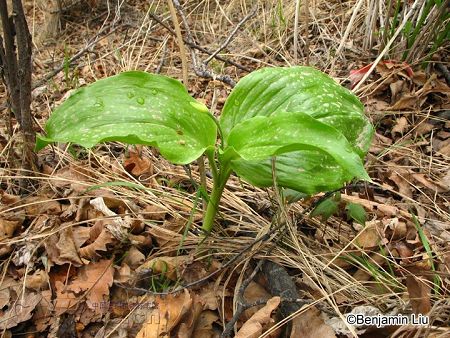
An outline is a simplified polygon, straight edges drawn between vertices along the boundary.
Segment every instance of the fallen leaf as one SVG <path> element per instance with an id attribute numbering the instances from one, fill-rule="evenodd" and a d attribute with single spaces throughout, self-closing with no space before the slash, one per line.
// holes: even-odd
<path id="1" fill-rule="evenodd" d="M 144 174 L 148 174 L 149 176 L 153 175 L 153 167 L 152 163 L 149 158 L 141 156 L 139 152 L 130 150 L 128 157 L 124 161 L 124 167 L 126 171 L 130 173 L 136 177 L 140 176 Z"/>
<path id="2" fill-rule="evenodd" d="M 71 263 L 76 266 L 80 266 L 84 264 L 83 263 L 79 255 L 78 248 L 75 243 L 71 227 L 67 227 L 66 229 L 61 232 L 58 242 L 56 243 L 56 247 L 59 251 L 59 261 L 66 263 Z"/>
<path id="3" fill-rule="evenodd" d="M 157 308 L 151 309 L 147 314 L 147 320 L 135 338 L 151 338 L 170 337 L 170 334 L 174 328 L 180 321 L 183 316 L 187 313 L 192 306 L 193 301 L 189 292 L 185 289 L 183 293 L 176 295 L 169 294 L 163 298 L 158 296 L 155 301 Z"/>
<path id="4" fill-rule="evenodd" d="M 396 120 L 396 124 L 395 125 L 392 129 L 391 134 L 393 135 L 396 133 L 403 134 L 407 129 L 409 125 L 407 120 L 406 117 L 403 116 Z"/>
<path id="5" fill-rule="evenodd" d="M 305 338 L 314 338 L 318 337 L 323 338 L 336 338 L 334 331 L 331 326 L 327 325 L 321 317 L 320 311 L 315 307 L 310 307 L 306 312 L 302 313 L 294 318 L 292 322 L 292 329 L 290 337 L 292 338 L 296 338 L 300 337 Z"/>
<path id="6" fill-rule="evenodd" d="M 410 274 L 406 276 L 406 284 L 407 288 L 412 309 L 415 314 L 423 314 L 425 315 L 429 313 L 431 309 L 431 303 L 430 299 L 431 293 L 431 288 L 430 284 L 420 280 L 415 276 Z"/>
<path id="7" fill-rule="evenodd" d="M 130 267 L 134 270 L 135 269 L 139 266 L 143 264 L 145 260 L 145 255 L 141 253 L 138 249 L 133 246 L 126 252 L 124 260 L 123 258 L 123 263 L 127 264 Z"/>
<path id="8" fill-rule="evenodd" d="M 35 273 L 27 276 L 25 282 L 25 287 L 37 290 L 41 290 L 47 288 L 49 284 L 49 278 L 47 272 L 43 270 L 37 270 Z"/>
<path id="9" fill-rule="evenodd" d="M 265 325 L 269 324 L 274 321 L 271 317 L 271 313 L 277 308 L 280 303 L 280 297 L 276 296 L 268 300 L 265 306 L 256 312 L 240 329 L 235 336 L 235 338 L 255 338 L 259 336 L 263 332 Z"/>
<path id="10" fill-rule="evenodd" d="M 23 297 L 19 296 L 17 300 L 10 303 L 8 309 L 2 314 L 2 318 L 0 322 L 0 330 L 6 330 L 12 328 L 23 322 L 28 320 L 32 317 L 34 309 L 41 300 L 42 296 L 36 293 L 26 293 Z"/>
<path id="11" fill-rule="evenodd" d="M 376 221 L 371 221 L 366 223 L 365 227 L 361 230 L 357 237 L 355 241 L 356 245 L 361 248 L 364 249 L 374 248 L 378 246 L 382 240 L 383 229 L 379 225 L 379 221 L 375 220 Z"/>
<path id="12" fill-rule="evenodd" d="M 72 282 L 67 286 L 67 290 L 78 294 L 81 292 L 86 292 L 86 303 L 90 309 L 94 310 L 97 314 L 108 310 L 102 305 L 108 301 L 109 289 L 112 285 L 113 281 L 113 276 L 114 270 L 112 266 L 112 261 L 108 260 L 100 260 L 102 261 L 94 262 L 82 267 L 78 270 L 78 274 Z"/>
<path id="13" fill-rule="evenodd" d="M 218 321 L 219 318 L 215 311 L 206 310 L 208 311 L 203 311 L 200 315 L 196 324 L 193 332 L 192 337 L 211 338 L 219 338 L 219 334 L 213 329 L 213 324 Z"/>

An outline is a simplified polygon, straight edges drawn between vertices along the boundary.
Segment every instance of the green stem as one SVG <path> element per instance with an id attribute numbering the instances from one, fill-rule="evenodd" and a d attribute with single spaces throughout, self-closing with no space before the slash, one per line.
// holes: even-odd
<path id="1" fill-rule="evenodd" d="M 218 177 L 213 181 L 213 187 L 208 204 L 205 215 L 204 214 L 203 224 L 202 228 L 205 233 L 210 233 L 212 230 L 214 224 L 214 220 L 218 210 L 220 200 L 224 189 L 228 179 L 232 171 L 226 163 L 220 170 Z"/>

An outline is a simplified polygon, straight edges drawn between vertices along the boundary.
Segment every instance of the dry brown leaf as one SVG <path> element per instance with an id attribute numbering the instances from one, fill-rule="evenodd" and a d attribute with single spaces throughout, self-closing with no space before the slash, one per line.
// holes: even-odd
<path id="1" fill-rule="evenodd" d="M 13 220 L 2 219 L 4 218 L 0 219 L 0 241 L 5 239 L 12 238 L 14 233 L 15 232 L 20 228 L 24 220 L 24 217 L 23 219 Z"/>
<path id="2" fill-rule="evenodd" d="M 271 296 L 264 287 L 252 281 L 244 291 L 244 298 L 246 302 L 250 304 L 255 302 L 259 300 L 267 300 L 271 298 Z M 257 307 L 253 307 L 244 311 L 240 319 L 245 322 L 255 314 L 263 305 Z"/>
<path id="3" fill-rule="evenodd" d="M 3 313 L 0 322 L 0 330 L 5 330 L 17 326 L 18 324 L 28 320 L 32 317 L 34 309 L 41 300 L 42 296 L 36 293 L 26 293 L 25 296 L 19 296 L 17 300 L 11 303 L 9 308 Z"/>
<path id="4" fill-rule="evenodd" d="M 211 338 L 219 338 L 219 334 L 213 329 L 213 324 L 218 321 L 219 318 L 215 311 L 206 310 L 208 311 L 203 311 L 200 315 L 193 332 L 192 337 Z"/>
<path id="5" fill-rule="evenodd" d="M 399 173 L 397 171 L 393 171 L 389 176 L 388 178 L 394 182 L 397 186 L 400 194 L 401 194 L 407 197 L 412 198 L 413 196 L 413 191 L 412 191 L 410 183 L 405 179 L 405 175 L 409 175 L 409 174 L 405 172 Z"/>
<path id="6" fill-rule="evenodd" d="M 37 290 L 42 290 L 47 288 L 49 284 L 49 277 L 46 271 L 42 270 L 37 270 L 35 273 L 30 275 L 26 277 L 25 284 L 27 288 L 29 288 Z"/>
<path id="7" fill-rule="evenodd" d="M 79 255 L 78 248 L 75 242 L 72 231 L 72 227 L 68 227 L 60 233 L 59 241 L 56 243 L 56 247 L 59 252 L 59 261 L 66 263 L 71 263 L 75 266 L 79 266 L 83 265 L 83 261 L 81 259 Z"/>
<path id="8" fill-rule="evenodd" d="M 107 312 L 108 308 L 102 305 L 109 300 L 109 288 L 112 287 L 114 270 L 112 266 L 112 261 L 108 260 L 102 260 L 97 262 L 89 264 L 80 268 L 77 277 L 67 286 L 67 290 L 77 294 L 87 292 L 86 297 L 86 303 L 90 309 L 94 310 L 97 313 Z"/>
<path id="9" fill-rule="evenodd" d="M 35 196 L 33 197 L 29 197 L 24 200 L 25 208 L 25 212 L 27 216 L 31 217 L 35 217 L 41 215 L 60 215 L 63 211 L 60 203 L 43 196 Z"/>
<path id="10" fill-rule="evenodd" d="M 396 133 L 403 134 L 407 129 L 409 125 L 407 120 L 406 117 L 403 116 L 396 120 L 396 124 L 395 125 L 392 129 L 391 134 L 393 135 Z"/>
<path id="11" fill-rule="evenodd" d="M 191 309 L 193 301 L 189 293 L 185 288 L 184 293 L 177 295 L 168 295 L 163 298 L 158 296 L 155 301 L 157 305 L 157 308 L 151 309 L 147 315 L 147 320 L 135 338 L 153 338 L 170 337 L 170 334 L 177 324 L 178 325 L 182 317 Z"/>
<path id="12" fill-rule="evenodd" d="M 391 110 L 403 110 L 412 109 L 417 106 L 419 101 L 419 97 L 415 94 L 410 93 L 412 94 L 406 94 L 404 95 L 390 107 L 388 108 Z"/>
<path id="13" fill-rule="evenodd" d="M 101 212 L 104 216 L 108 216 L 108 220 L 105 220 L 105 225 L 111 233 L 116 239 L 121 240 L 126 239 L 127 235 L 127 230 L 130 226 L 129 222 L 127 222 L 119 216 L 114 212 L 108 208 L 103 197 L 98 197 L 90 201 L 90 203 L 97 211 Z"/>
<path id="14" fill-rule="evenodd" d="M 157 205 L 146 205 L 144 209 L 141 213 L 145 219 L 153 220 L 158 221 L 164 221 L 167 213 L 167 210 L 161 206 Z"/>
<path id="15" fill-rule="evenodd" d="M 80 300 L 79 297 L 72 292 L 66 289 L 66 285 L 59 281 L 58 279 L 55 283 L 56 297 L 54 301 L 55 316 L 59 316 L 67 312 L 72 313 L 76 311 L 76 307 Z"/>
<path id="16" fill-rule="evenodd" d="M 36 329 L 38 332 L 42 332 L 47 329 L 51 322 L 55 320 L 55 318 L 52 313 L 54 309 L 52 301 L 52 290 L 45 290 L 40 293 L 42 297 L 40 301 L 37 305 L 32 318 L 34 324 L 36 325 Z"/>
<path id="17" fill-rule="evenodd" d="M 94 240 L 93 242 L 79 249 L 80 256 L 87 259 L 91 259 L 99 256 L 96 251 L 108 251 L 107 246 L 116 242 L 117 241 L 106 227 L 104 227 L 99 234 Z M 95 222 L 101 223 L 103 227 L 103 220 Z"/>
<path id="18" fill-rule="evenodd" d="M 122 264 L 115 272 L 114 275 L 114 281 L 120 283 L 128 283 L 131 279 L 132 276 L 130 267 L 127 264 L 123 263 Z"/>
<path id="19" fill-rule="evenodd" d="M 305 312 L 295 317 L 292 322 L 292 329 L 290 337 L 292 338 L 296 338 L 300 337 L 305 338 L 314 338 L 318 337 L 323 338 L 336 338 L 334 331 L 329 325 L 325 324 L 324 320 L 320 317 L 320 311 L 316 307 L 312 307 Z"/>
<path id="20" fill-rule="evenodd" d="M 123 261 L 126 264 L 134 270 L 135 269 L 139 266 L 143 264 L 145 260 L 145 255 L 140 252 L 136 247 L 132 246 L 127 252 Z"/>
<path id="21" fill-rule="evenodd" d="M 419 280 L 416 276 L 412 275 L 408 275 L 406 278 L 406 283 L 410 301 L 414 314 L 422 314 L 426 315 L 431 309 L 431 304 L 430 300 L 431 292 L 431 287 L 429 283 Z"/>
<path id="22" fill-rule="evenodd" d="M 149 158 L 143 157 L 136 151 L 131 150 L 128 157 L 124 161 L 123 165 L 126 171 L 130 173 L 136 177 L 146 174 L 150 176 L 153 175 L 153 167 L 152 163 Z"/>
<path id="23" fill-rule="evenodd" d="M 203 309 L 203 305 L 197 294 L 191 294 L 192 300 L 192 305 L 184 316 L 182 322 L 179 324 L 176 335 L 180 338 L 188 338 L 192 337 L 192 334 L 195 328 L 195 326 Z"/>
<path id="24" fill-rule="evenodd" d="M 410 175 L 418 182 L 423 186 L 437 193 L 442 193 L 448 191 L 447 187 L 443 184 L 437 180 L 433 181 L 426 177 L 426 175 L 417 173 L 414 173 Z"/>
<path id="25" fill-rule="evenodd" d="M 372 221 L 366 222 L 365 226 L 357 236 L 355 243 L 357 246 L 363 249 L 368 249 L 377 247 L 383 239 L 383 228 L 378 220 L 374 220 L 376 221 Z"/>
<path id="26" fill-rule="evenodd" d="M 150 260 L 144 263 L 136 269 L 136 274 L 139 275 L 144 271 L 151 270 L 155 274 L 162 274 L 169 279 L 176 281 L 179 277 L 180 272 L 182 271 L 185 265 L 191 261 L 191 257 L 187 255 L 181 255 L 183 256 L 165 257 L 157 257 Z"/>
<path id="27" fill-rule="evenodd" d="M 187 222 L 185 218 L 178 216 L 174 218 L 172 217 L 168 219 L 164 220 L 163 225 L 161 226 L 152 225 L 149 231 L 160 247 L 162 248 L 174 242 L 179 242 L 177 236 L 184 228 Z"/>
<path id="28" fill-rule="evenodd" d="M 272 311 L 276 309 L 280 303 L 280 297 L 276 296 L 268 300 L 265 306 L 260 309 L 242 326 L 235 336 L 235 338 L 255 338 L 259 336 L 263 331 L 265 326 L 274 321 L 271 317 Z"/>

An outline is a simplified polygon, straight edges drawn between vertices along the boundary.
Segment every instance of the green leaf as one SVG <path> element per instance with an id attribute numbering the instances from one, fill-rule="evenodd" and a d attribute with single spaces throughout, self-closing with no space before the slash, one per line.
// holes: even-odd
<path id="1" fill-rule="evenodd" d="M 310 150 L 315 151 L 320 150 L 330 155 L 344 170 L 353 174 L 353 176 L 364 179 L 369 179 L 359 156 L 355 153 L 345 137 L 334 128 L 323 123 L 304 113 L 278 112 L 267 117 L 258 116 L 238 124 L 231 132 L 228 138 L 228 145 L 234 148 L 239 155 L 245 160 L 263 160 L 275 155 L 301 150 Z M 328 163 L 322 163 L 324 168 Z M 299 171 L 305 168 L 297 167 Z"/>
<path id="2" fill-rule="evenodd" d="M 271 186 L 273 174 L 270 156 L 276 155 L 276 178 L 279 186 L 293 189 L 310 194 L 320 191 L 336 189 L 356 177 L 364 179 L 368 179 L 361 160 L 369 148 L 373 132 L 372 126 L 364 114 L 362 105 L 356 96 L 346 89 L 340 86 L 324 73 L 309 67 L 292 67 L 290 68 L 267 68 L 251 73 L 239 82 L 227 100 L 220 121 L 226 146 L 232 147 L 242 157 L 231 161 L 234 171 L 252 184 L 263 187 Z"/>
<path id="3" fill-rule="evenodd" d="M 349 217 L 358 223 L 362 225 L 365 225 L 367 215 L 365 210 L 361 205 L 353 203 L 348 203 L 346 206 L 347 213 Z"/>
<path id="4" fill-rule="evenodd" d="M 313 194 L 320 191 L 334 190 L 342 187 L 343 183 L 349 181 L 353 178 L 352 174 L 343 170 L 334 160 L 332 157 L 318 149 L 316 150 L 305 150 L 287 153 L 276 156 L 275 162 L 276 178 L 278 186 L 290 188 L 309 195 Z M 241 159 L 231 160 L 231 165 L 236 174 L 253 185 L 260 187 L 268 187 L 273 186 L 272 173 L 272 166 L 271 159 L 260 161 L 246 161 Z M 327 165 L 323 166 L 324 161 Z"/>
<path id="5" fill-rule="evenodd" d="M 370 145 L 373 132 L 373 128 L 364 114 L 364 107 L 356 96 L 347 89 L 339 85 L 327 75 L 311 67 L 297 66 L 299 67 L 284 67 L 266 68 L 253 72 L 241 79 L 226 101 L 220 120 L 225 140 L 227 139 L 232 130 L 237 124 L 257 116 L 269 116 L 279 111 L 302 112 L 308 114 L 322 122 L 334 127 L 344 135 L 361 156 L 367 152 Z"/>
<path id="6" fill-rule="evenodd" d="M 36 145 L 36 151 L 53 142 L 72 142 L 89 148 L 100 142 L 111 141 L 119 141 L 132 144 L 142 144 L 158 147 L 162 155 L 170 161 L 179 164 L 187 164 L 199 157 L 208 148 L 214 147 L 217 129 L 212 117 L 205 106 L 191 97 L 183 85 L 178 81 L 161 75 L 157 75 L 139 71 L 130 71 L 98 81 L 86 87 L 79 89 L 52 113 L 45 127 L 47 136 L 39 136 Z"/>
<path id="7" fill-rule="evenodd" d="M 334 197 L 331 197 L 324 200 L 317 205 L 311 213 L 310 216 L 312 217 L 321 216 L 323 221 L 325 221 L 338 211 L 338 203 L 332 198 Z"/>

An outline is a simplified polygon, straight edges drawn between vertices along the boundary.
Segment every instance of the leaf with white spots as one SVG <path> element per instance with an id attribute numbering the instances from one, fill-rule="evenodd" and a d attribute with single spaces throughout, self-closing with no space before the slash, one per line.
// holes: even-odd
<path id="1" fill-rule="evenodd" d="M 228 146 L 233 148 L 242 160 L 231 161 L 233 169 L 244 178 L 254 183 L 256 179 L 266 179 L 264 184 L 255 184 L 261 186 L 267 186 L 272 185 L 272 169 L 270 157 L 276 156 L 276 175 L 279 185 L 307 193 L 339 187 L 342 183 L 355 177 L 369 180 L 361 159 L 344 136 L 334 128 L 323 123 L 304 113 L 294 113 L 278 112 L 269 116 L 258 116 L 245 121 L 235 126 L 228 137 Z M 257 173 L 262 170 L 266 170 L 271 175 L 261 175 Z M 283 155 L 281 162 L 277 161 L 279 155 Z M 285 165 L 291 161 L 291 168 Z M 262 161 L 258 168 L 258 160 Z"/>
<path id="2" fill-rule="evenodd" d="M 366 154 L 370 145 L 373 129 L 370 123 L 364 114 L 364 107 L 357 97 L 347 89 L 336 83 L 332 78 L 316 69 L 304 66 L 286 67 L 263 68 L 248 75 L 241 79 L 228 98 L 223 109 L 220 121 L 224 136 L 226 141 L 232 129 L 238 124 L 256 116 L 269 116 L 279 111 L 298 112 L 303 112 L 335 128 L 344 135 L 360 155 Z"/>
<path id="3" fill-rule="evenodd" d="M 309 67 L 291 67 L 289 68 L 265 68 L 250 74 L 240 81 L 227 100 L 222 113 L 220 123 L 222 128 L 225 145 L 234 148 L 241 158 L 232 160 L 232 166 L 237 174 L 254 185 L 264 187 L 273 185 L 273 178 L 271 156 L 276 156 L 275 168 L 278 186 L 294 189 L 308 194 L 338 188 L 354 178 L 369 179 L 363 167 L 362 159 L 369 148 L 373 132 L 372 126 L 364 114 L 363 106 L 356 96 L 322 72 Z"/>
<path id="4" fill-rule="evenodd" d="M 79 89 L 53 112 L 45 126 L 46 136 L 39 136 L 36 146 L 37 151 L 52 142 L 72 142 L 87 147 L 91 147 L 101 142 L 110 141 L 119 141 L 132 144 L 143 144 L 157 147 L 163 156 L 172 162 L 180 164 L 190 163 L 201 155 L 206 149 L 214 147 L 216 139 L 216 125 L 206 107 L 191 97 L 183 85 L 178 81 L 164 76 L 138 71 L 129 71 L 96 82 L 86 87 Z"/>

